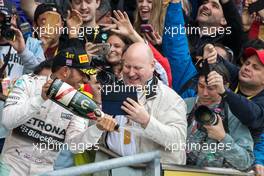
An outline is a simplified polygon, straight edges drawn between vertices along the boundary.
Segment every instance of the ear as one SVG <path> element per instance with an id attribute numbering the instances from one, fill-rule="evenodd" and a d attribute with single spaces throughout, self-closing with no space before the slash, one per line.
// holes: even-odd
<path id="1" fill-rule="evenodd" d="M 225 18 L 223 18 L 225 17 L 221 18 L 220 24 L 223 26 L 226 26 L 227 24 L 227 22 Z"/>
<path id="2" fill-rule="evenodd" d="M 151 62 L 151 69 L 154 73 L 156 61 L 153 59 Z"/>
<path id="3" fill-rule="evenodd" d="M 96 8 L 97 9 L 98 9 L 101 3 L 101 0 L 96 0 L 96 5 L 97 3 Z"/>
<path id="4" fill-rule="evenodd" d="M 64 66 L 60 69 L 60 75 L 64 78 L 62 79 L 67 79 L 70 75 L 70 69 L 68 67 Z"/>

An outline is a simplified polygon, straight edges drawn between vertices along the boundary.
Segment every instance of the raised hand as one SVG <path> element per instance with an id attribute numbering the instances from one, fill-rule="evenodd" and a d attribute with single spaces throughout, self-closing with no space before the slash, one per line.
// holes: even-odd
<path id="1" fill-rule="evenodd" d="M 77 38 L 78 34 L 80 28 L 83 23 L 82 18 L 80 12 L 76 11 L 78 10 L 73 9 L 70 11 L 68 10 L 67 22 L 67 26 L 69 30 L 69 38 Z"/>

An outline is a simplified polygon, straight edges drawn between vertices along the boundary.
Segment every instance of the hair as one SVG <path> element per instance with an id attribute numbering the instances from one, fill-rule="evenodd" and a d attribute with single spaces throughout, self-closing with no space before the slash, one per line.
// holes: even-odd
<path id="1" fill-rule="evenodd" d="M 110 31 L 109 34 L 108 40 L 111 36 L 116 36 L 122 40 L 124 42 L 125 46 L 123 49 L 123 54 L 132 43 L 133 45 L 133 43 L 128 37 L 115 33 Z"/>
<path id="2" fill-rule="evenodd" d="M 214 64 L 210 64 L 209 66 L 211 71 L 215 71 L 223 77 L 224 84 L 229 83 L 230 83 L 231 78 L 230 77 L 230 73 L 228 69 L 226 67 L 223 62 L 221 62 Z M 204 71 L 205 68 L 203 62 L 201 67 L 197 68 L 198 73 L 198 77 L 203 76 L 207 76 L 206 73 L 207 75 L 206 71 Z"/>
<path id="3" fill-rule="evenodd" d="M 148 22 L 148 23 L 152 25 L 155 31 L 157 31 L 162 37 L 163 33 L 164 25 L 165 15 L 167 7 L 168 6 L 163 6 L 162 0 L 153 0 L 152 3 L 152 8 L 150 14 L 151 12 L 150 18 Z M 139 34 L 141 33 L 140 26 L 143 22 L 141 19 L 139 12 L 138 5 L 135 12 L 135 21 L 134 25 L 135 29 Z"/>
<path id="4" fill-rule="evenodd" d="M 44 68 L 49 69 L 53 68 L 52 67 L 53 60 L 49 59 L 50 60 L 45 60 L 38 65 L 34 70 L 33 73 L 36 75 L 40 73 Z"/>
<path id="5" fill-rule="evenodd" d="M 223 45 L 224 44 L 219 43 L 215 43 L 214 46 L 217 47 L 221 48 L 221 49 L 225 50 L 227 56 L 228 57 L 224 59 L 226 59 L 230 62 L 233 63 L 234 61 L 234 54 L 232 50 L 228 47 Z"/>

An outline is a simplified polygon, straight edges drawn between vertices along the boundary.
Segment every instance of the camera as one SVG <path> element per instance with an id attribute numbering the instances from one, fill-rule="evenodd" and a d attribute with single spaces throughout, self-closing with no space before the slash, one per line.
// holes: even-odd
<path id="1" fill-rule="evenodd" d="M 99 71 L 97 72 L 96 79 L 101 83 L 99 84 L 106 85 L 110 85 L 114 83 L 115 81 L 115 76 L 112 72 L 111 70 L 111 66 L 108 64 L 104 55 L 98 55 L 96 56 L 92 56 L 91 63 L 89 64 L 93 67 L 98 69 Z"/>
<path id="2" fill-rule="evenodd" d="M 4 10 L 0 10 L 0 24 L 1 36 L 8 40 L 9 40 L 13 41 L 15 38 L 15 31 L 11 29 L 11 16 L 8 12 Z"/>
<path id="3" fill-rule="evenodd" d="M 195 116 L 195 120 L 202 125 L 216 125 L 218 122 L 217 114 L 220 114 L 220 110 L 218 109 L 211 109 L 206 106 L 202 105 L 201 105 L 195 110 L 194 114 Z"/>

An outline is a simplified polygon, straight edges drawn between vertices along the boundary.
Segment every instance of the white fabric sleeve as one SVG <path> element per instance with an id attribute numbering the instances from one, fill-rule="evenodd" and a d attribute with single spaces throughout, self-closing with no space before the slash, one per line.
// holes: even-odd
<path id="1" fill-rule="evenodd" d="M 93 125 L 88 127 L 88 121 L 82 117 L 74 116 L 70 122 L 66 131 L 66 135 L 65 142 L 70 146 L 86 146 L 86 148 L 83 148 L 75 147 L 76 148 L 70 147 L 71 152 L 75 153 L 79 153 L 93 145 L 97 144 L 103 132 L 96 127 L 96 125 Z"/>
<path id="2" fill-rule="evenodd" d="M 35 113 L 40 110 L 42 104 L 45 102 L 40 95 L 32 97 L 29 94 L 30 89 L 29 88 L 30 85 L 27 84 L 25 79 L 22 77 L 18 79 L 12 91 L 9 95 L 5 103 L 5 106 L 3 110 L 2 123 L 4 127 L 8 129 L 12 129 L 17 127 L 25 123 L 31 118 L 32 118 L 32 114 Z"/>

